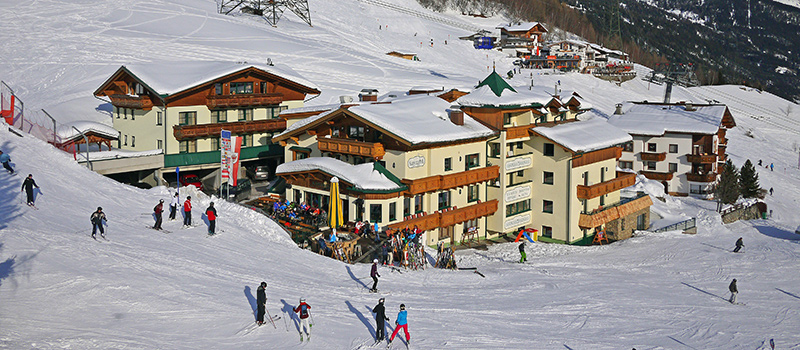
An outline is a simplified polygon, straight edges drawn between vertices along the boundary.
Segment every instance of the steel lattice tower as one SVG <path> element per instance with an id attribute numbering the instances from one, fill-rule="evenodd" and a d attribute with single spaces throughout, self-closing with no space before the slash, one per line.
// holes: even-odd
<path id="1" fill-rule="evenodd" d="M 621 0 L 610 0 L 609 7 L 607 28 L 609 36 L 614 44 L 618 42 L 617 50 L 622 48 L 621 21 Z"/>
<path id="2" fill-rule="evenodd" d="M 276 27 L 278 22 L 285 11 L 288 10 L 294 13 L 310 26 L 312 26 L 309 8 L 307 0 L 219 0 L 219 13 L 224 14 L 229 14 L 238 9 L 242 12 L 262 16 L 271 26 Z"/>

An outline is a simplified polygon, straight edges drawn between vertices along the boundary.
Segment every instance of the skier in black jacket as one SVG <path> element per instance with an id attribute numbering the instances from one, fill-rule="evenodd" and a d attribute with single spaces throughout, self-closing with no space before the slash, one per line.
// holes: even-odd
<path id="1" fill-rule="evenodd" d="M 265 308 L 266 300 L 267 300 L 266 295 L 265 289 L 267 286 L 267 282 L 261 282 L 261 283 L 257 290 L 257 318 L 256 322 L 260 327 L 264 322 Z"/>
<path id="2" fill-rule="evenodd" d="M 370 276 L 371 276 L 374 282 L 372 287 L 369 292 L 377 292 L 378 277 L 380 277 L 377 270 L 377 266 L 378 260 L 374 259 L 372 264 Z"/>
<path id="3" fill-rule="evenodd" d="M 733 304 L 736 304 L 736 300 L 738 293 L 737 283 L 736 285 L 737 280 L 734 278 L 729 286 L 729 289 L 731 293 L 731 298 L 730 296 L 729 302 Z"/>
<path id="4" fill-rule="evenodd" d="M 373 313 L 375 313 L 376 323 L 376 343 L 385 340 L 385 321 L 389 321 L 389 319 L 385 314 L 384 298 L 380 298 L 378 303 L 372 310 Z"/>
<path id="5" fill-rule="evenodd" d="M 103 222 L 107 219 L 103 212 L 102 207 L 98 207 L 96 211 L 91 215 L 90 219 L 93 225 L 92 234 L 92 238 L 96 239 L 95 235 L 97 230 L 99 229 L 101 237 L 105 238 L 104 233 Z"/>
<path id="6" fill-rule="evenodd" d="M 742 237 L 741 237 L 736 241 L 735 246 L 735 250 L 734 248 L 733 252 L 739 252 L 742 247 L 744 246 Z"/>
<path id="7" fill-rule="evenodd" d="M 526 255 L 524 245 L 525 247 L 525 243 L 524 241 L 518 246 L 520 253 L 521 257 L 520 259 L 520 263 L 524 263 L 527 259 L 526 260 Z"/>
<path id="8" fill-rule="evenodd" d="M 34 187 L 39 188 L 32 176 L 30 173 L 27 178 L 23 182 L 21 190 L 25 190 L 27 195 L 27 205 L 34 206 Z"/>

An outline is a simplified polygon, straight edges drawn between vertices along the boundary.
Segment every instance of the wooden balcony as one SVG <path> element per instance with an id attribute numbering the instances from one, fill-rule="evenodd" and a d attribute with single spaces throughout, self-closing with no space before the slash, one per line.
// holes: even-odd
<path id="1" fill-rule="evenodd" d="M 641 194 L 632 199 L 624 199 L 612 206 L 598 208 L 590 213 L 581 213 L 579 219 L 579 227 L 586 229 L 590 229 L 600 226 L 617 219 L 624 217 L 641 210 L 647 208 L 653 204 L 648 194 Z"/>
<path id="2" fill-rule="evenodd" d="M 697 182 L 703 182 L 708 183 L 716 181 L 717 175 L 716 173 L 707 173 L 702 175 L 698 174 L 690 173 L 686 173 L 686 176 L 688 181 Z"/>
<path id="3" fill-rule="evenodd" d="M 642 161 L 664 161 L 666 158 L 666 152 L 656 153 L 645 152 L 641 152 L 640 155 Z"/>
<path id="4" fill-rule="evenodd" d="M 498 200 L 495 199 L 490 201 L 476 204 L 461 208 L 456 209 L 441 213 L 440 227 L 446 227 L 482 217 L 491 215 L 497 211 L 498 207 Z"/>
<path id="5" fill-rule="evenodd" d="M 653 180 L 662 181 L 668 181 L 672 179 L 673 177 L 673 173 L 663 173 L 651 171 L 641 171 L 640 173 L 649 179 Z"/>
<path id="6" fill-rule="evenodd" d="M 405 194 L 411 196 L 423 193 L 432 192 L 466 186 L 496 179 L 499 175 L 499 166 L 495 165 L 494 166 L 472 169 L 467 171 L 444 175 L 437 175 L 414 180 L 404 179 L 400 181 L 409 187 Z"/>
<path id="7" fill-rule="evenodd" d="M 206 97 L 206 104 L 209 109 L 242 108 L 240 107 L 258 107 L 279 105 L 283 100 L 283 94 L 277 93 L 269 93 L 265 94 L 244 94 L 222 95 L 210 95 Z"/>
<path id="8" fill-rule="evenodd" d="M 173 126 L 173 131 L 174 137 L 178 140 L 212 137 L 218 137 L 223 129 L 231 131 L 234 134 L 247 134 L 282 131 L 286 129 L 286 121 L 283 119 L 269 119 L 267 120 L 245 121 L 238 122 L 192 125 L 179 125 Z"/>
<path id="9" fill-rule="evenodd" d="M 150 97 L 145 95 L 143 96 L 132 96 L 119 94 L 109 95 L 113 106 L 117 107 L 147 110 L 151 110 L 153 106 L 153 103 Z"/>
<path id="10" fill-rule="evenodd" d="M 687 157 L 687 161 L 691 163 L 710 164 L 717 162 L 717 155 L 715 154 L 707 154 L 701 155 L 697 154 L 687 154 L 686 157 Z"/>
<path id="11" fill-rule="evenodd" d="M 405 220 L 388 226 L 389 229 L 399 230 L 404 228 L 407 226 L 412 228 L 416 225 L 420 230 L 426 231 L 435 229 L 439 227 L 440 217 L 440 213 L 435 213 L 423 215 L 418 217 Z"/>
<path id="12" fill-rule="evenodd" d="M 381 143 L 373 143 L 360 141 L 349 139 L 335 138 L 317 137 L 318 147 L 321 152 L 327 152 L 340 153 L 380 159 L 386 154 L 383 146 Z"/>
<path id="13" fill-rule="evenodd" d="M 624 172 L 616 172 L 616 178 L 604 182 L 589 186 L 579 185 L 577 187 L 577 197 L 580 199 L 590 199 L 598 197 L 602 195 L 617 191 L 623 188 L 635 185 L 636 175 L 637 174 Z"/>
<path id="14" fill-rule="evenodd" d="M 531 127 L 529 124 L 524 126 L 510 127 L 506 129 L 506 139 L 509 140 L 513 139 L 524 138 L 530 136 L 529 131 Z"/>

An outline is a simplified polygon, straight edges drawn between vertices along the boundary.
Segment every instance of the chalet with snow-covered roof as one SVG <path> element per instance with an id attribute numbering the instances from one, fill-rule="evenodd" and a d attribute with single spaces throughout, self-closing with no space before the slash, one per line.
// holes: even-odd
<path id="1" fill-rule="evenodd" d="M 727 145 L 726 131 L 736 125 L 731 113 L 725 105 L 717 104 L 705 104 L 701 105 L 685 103 L 674 104 L 629 102 L 618 105 L 617 110 L 609 120 L 610 123 L 624 130 L 633 136 L 633 140 L 625 145 L 619 163 L 620 168 L 631 169 L 642 174 L 650 179 L 661 181 L 667 193 L 674 195 L 688 195 L 711 199 L 713 189 L 718 177 L 718 167 L 727 160 L 725 152 Z"/>
<path id="2" fill-rule="evenodd" d="M 575 61 L 570 60 L 565 64 L 569 64 L 568 68 L 573 68 L 584 72 L 589 71 L 597 65 L 595 58 L 597 53 L 588 42 L 577 40 L 562 40 L 547 44 L 550 56 L 555 56 L 556 61 L 559 58 L 578 59 Z"/>
<path id="3" fill-rule="evenodd" d="M 89 121 L 77 121 L 63 124 L 56 129 L 57 140 L 55 146 L 69 152 L 76 152 L 77 145 L 84 144 L 96 144 L 99 150 L 102 150 L 102 145 L 106 145 L 106 150 L 110 150 L 112 141 L 117 141 L 121 133 L 110 126 L 100 123 Z"/>
<path id="4" fill-rule="evenodd" d="M 398 229 L 417 226 L 425 231 L 424 244 L 434 245 L 440 242 L 456 244 L 465 237 L 486 238 L 485 218 L 498 210 L 498 200 L 486 198 L 486 183 L 499 177 L 499 166 L 487 164 L 486 141 L 496 135 L 494 131 L 465 114 L 441 98 L 425 95 L 408 95 L 386 102 L 347 104 L 295 122 L 282 133 L 273 137 L 273 141 L 285 146 L 287 163 L 278 166 L 277 173 L 293 186 L 286 195 L 289 200 L 320 206 L 327 206 L 331 177 L 338 176 L 345 221 L 376 221 L 380 226 Z"/>
<path id="5" fill-rule="evenodd" d="M 540 55 L 540 49 L 544 41 L 544 34 L 548 32 L 546 28 L 542 23 L 536 22 L 527 22 L 523 23 L 509 24 L 495 27 L 500 30 L 500 47 L 503 52 L 516 57 L 531 56 L 536 56 Z"/>
<path id="6" fill-rule="evenodd" d="M 167 171 L 180 167 L 182 171 L 207 169 L 211 177 L 218 172 L 220 157 L 220 133 L 222 129 L 231 131 L 233 135 L 242 137 L 241 160 L 250 161 L 269 159 L 278 160 L 283 156 L 283 148 L 270 143 L 272 134 L 286 130 L 286 120 L 279 117 L 281 111 L 302 106 L 306 96 L 321 93 L 316 86 L 286 66 L 194 61 L 151 64 L 126 65 L 119 68 L 94 92 L 95 96 L 109 99 L 113 107 L 113 127 L 121 133 L 118 144 L 119 149 L 137 151 L 162 149 L 164 154 L 164 166 Z"/>

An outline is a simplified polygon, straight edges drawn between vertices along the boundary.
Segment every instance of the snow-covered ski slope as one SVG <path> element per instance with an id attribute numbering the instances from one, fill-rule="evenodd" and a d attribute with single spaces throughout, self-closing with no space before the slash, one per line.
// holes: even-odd
<path id="1" fill-rule="evenodd" d="M 83 348 L 178 349 L 299 348 L 300 342 L 288 310 L 305 296 L 316 321 L 308 349 L 369 349 L 375 322 L 366 308 L 374 306 L 379 296 L 367 293 L 369 265 L 345 265 L 296 248 L 280 229 L 256 214 L 236 206 L 218 203 L 220 235 L 207 239 L 200 215 L 209 199 L 193 193 L 195 228 L 181 230 L 179 221 L 163 223 L 170 235 L 149 230 L 151 210 L 159 200 L 171 197 L 164 188 L 145 191 L 127 187 L 78 166 L 64 154 L 31 137 L 20 138 L 3 130 L 0 134 L 0 149 L 9 152 L 22 175 L 0 181 L 0 348 Z M 748 159 L 776 164 L 774 173 L 759 167 L 761 186 L 776 189 L 766 202 L 774 212 L 773 219 L 722 225 L 712 203 L 680 198 L 657 204 L 659 211 L 698 217 L 699 233 L 692 236 L 675 233 L 647 234 L 605 247 L 581 247 L 541 244 L 528 244 L 529 263 L 520 266 L 515 244 L 493 246 L 489 251 L 458 251 L 461 266 L 479 268 L 486 278 L 467 271 L 430 270 L 400 274 L 381 269 L 380 289 L 387 293 L 387 314 L 394 320 L 399 303 L 407 304 L 414 349 L 766 349 L 772 337 L 778 349 L 800 348 L 800 278 L 797 273 L 798 235 L 791 233 L 800 222 L 796 212 L 800 188 L 797 161 L 799 107 L 769 94 L 734 86 L 674 89 L 673 102 L 717 100 L 730 106 L 739 126 L 728 133 L 728 153 L 738 166 Z M 311 1 L 313 28 L 287 13 L 276 29 L 251 18 L 216 15 L 214 1 L 186 0 L 37 1 L 1 2 L 0 78 L 10 84 L 31 109 L 45 108 L 62 122 L 85 119 L 108 122 L 105 104 L 90 95 L 120 64 L 165 61 L 217 60 L 285 63 L 320 86 L 323 93 L 308 105 L 336 102 L 339 95 L 353 95 L 363 88 L 377 88 L 384 92 L 419 86 L 470 88 L 496 64 L 498 72 L 508 72 L 512 62 L 496 52 L 477 51 L 456 36 L 471 34 L 463 29 L 370 3 L 353 0 Z M 636 79 L 619 86 L 585 75 L 523 70 L 511 83 L 576 90 L 597 109 L 586 117 L 606 117 L 621 100 L 662 101 L 663 88 Z M 268 312 L 284 316 L 275 330 L 270 324 L 247 334 L 239 331 L 252 322 L 257 284 L 268 281 Z M 91 240 L 89 214 L 101 205 L 109 217 L 108 242 Z M 35 211 L 25 206 L 19 188 L 25 174 L 32 173 L 42 189 Z M 491 29 L 503 19 L 476 19 L 450 14 L 433 14 Z M 741 306 L 727 304 L 727 284 L 738 278 Z M 418 63 L 384 55 L 392 50 L 418 53 Z M 426 11 L 412 0 L 382 0 L 415 11 Z M 744 236 L 745 254 L 732 254 L 733 241 Z M 648 69 L 637 65 L 641 77 Z"/>

